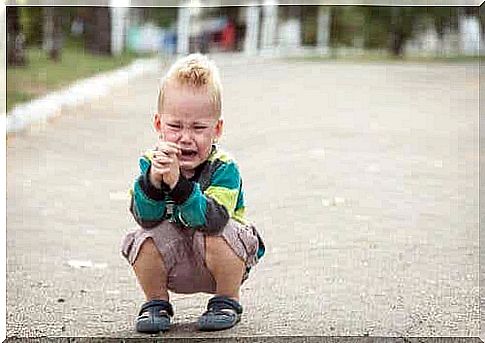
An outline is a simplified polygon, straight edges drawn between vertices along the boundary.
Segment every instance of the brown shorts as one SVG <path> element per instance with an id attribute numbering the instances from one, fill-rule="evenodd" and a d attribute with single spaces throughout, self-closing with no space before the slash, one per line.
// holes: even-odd
<path id="1" fill-rule="evenodd" d="M 176 293 L 194 293 L 201 292 L 216 293 L 216 284 L 205 263 L 205 233 L 185 227 L 178 226 L 168 221 L 164 221 L 159 225 L 150 229 L 144 229 L 139 227 L 125 235 L 122 241 L 121 250 L 124 255 L 132 266 L 136 259 L 141 246 L 147 238 L 152 238 L 164 261 L 168 274 L 168 289 Z M 234 220 L 230 219 L 227 225 L 219 235 L 223 237 L 238 257 L 244 261 L 247 267 L 253 267 L 257 262 L 258 240 L 255 228 L 251 225 L 246 226 Z"/>

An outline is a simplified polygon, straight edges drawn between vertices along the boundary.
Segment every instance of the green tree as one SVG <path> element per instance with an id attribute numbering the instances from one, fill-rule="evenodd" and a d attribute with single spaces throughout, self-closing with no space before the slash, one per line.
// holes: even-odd
<path id="1" fill-rule="evenodd" d="M 22 27 L 20 19 L 20 11 L 18 7 L 11 6 L 7 6 L 6 10 L 7 28 L 7 65 L 14 66 L 19 66 L 26 65 L 27 61 L 25 53 L 25 36 L 22 31 Z"/>
<path id="2" fill-rule="evenodd" d="M 363 39 L 362 28 L 365 24 L 363 15 L 359 6 L 332 6 L 333 18 L 331 26 L 332 28 L 332 46 L 353 46 L 360 45 L 359 41 Z"/>
<path id="3" fill-rule="evenodd" d="M 386 47 L 393 56 L 400 56 L 403 54 L 406 41 L 413 37 L 417 25 L 422 19 L 425 12 L 422 8 L 416 7 L 381 7 L 373 6 L 371 7 L 363 7 L 362 11 L 364 15 L 366 25 L 364 43 L 366 47 Z"/>
<path id="4" fill-rule="evenodd" d="M 433 24 L 440 39 L 442 38 L 447 29 L 454 30 L 458 30 L 458 23 L 460 11 L 460 7 L 428 7 L 426 15 L 430 18 Z"/>
<path id="5" fill-rule="evenodd" d="M 109 7 L 87 7 L 83 9 L 83 14 L 85 33 L 85 48 L 92 53 L 100 55 L 107 55 L 111 54 L 111 13 Z"/>
<path id="6" fill-rule="evenodd" d="M 20 20 L 27 46 L 39 46 L 42 44 L 43 20 L 43 7 L 19 7 L 20 15 Z"/>
<path id="7" fill-rule="evenodd" d="M 161 27 L 169 27 L 175 23 L 177 18 L 177 14 L 178 8 L 174 7 L 154 7 L 156 8 L 151 8 L 147 11 L 146 11 L 144 16 L 147 21 L 151 21 L 155 24 Z"/>
<path id="8" fill-rule="evenodd" d="M 43 15 L 44 19 L 43 24 L 43 47 L 48 53 L 49 58 L 54 61 L 59 61 L 61 57 L 62 48 L 63 40 L 63 31 L 62 26 L 63 22 L 63 18 L 65 14 L 60 7 L 43 7 Z"/>

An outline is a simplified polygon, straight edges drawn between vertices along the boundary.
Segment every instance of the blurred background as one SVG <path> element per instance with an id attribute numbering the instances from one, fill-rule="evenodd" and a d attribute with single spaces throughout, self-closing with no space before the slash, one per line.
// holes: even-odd
<path id="1" fill-rule="evenodd" d="M 128 64 L 139 56 L 186 54 L 191 52 L 214 53 L 238 53 L 246 55 L 309 58 L 410 59 L 464 59 L 475 58 L 485 51 L 482 43 L 485 24 L 485 16 L 481 14 L 478 7 L 402 7 L 352 6 L 309 6 L 268 4 L 262 6 L 202 7 L 193 1 L 191 7 L 151 7 L 137 8 L 135 3 L 130 2 L 121 7 L 7 7 L 7 112 L 16 104 L 37 97 L 80 78 Z"/>
<path id="2" fill-rule="evenodd" d="M 135 335 L 132 324 L 144 298 L 118 248 L 122 234 L 133 227 L 127 191 L 138 176 L 137 157 L 158 139 L 151 127 L 158 78 L 174 57 L 196 51 L 208 53 L 220 68 L 224 92 L 225 131 L 222 145 L 237 157 L 244 179 L 249 218 L 258 224 L 269 251 L 244 287 L 242 300 L 248 314 L 238 327 L 219 335 L 240 337 L 300 335 L 421 337 L 425 336 L 468 337 L 479 334 L 481 296 L 479 265 L 479 201 L 479 150 L 479 100 L 480 61 L 484 28 L 483 7 L 288 6 L 275 3 L 256 6 L 204 7 L 193 0 L 191 7 L 141 7 L 142 0 L 120 0 L 127 6 L 67 7 L 7 7 L 7 107 L 6 121 L 56 112 L 56 118 L 7 140 L 6 186 L 7 202 L 7 335 L 17 337 L 83 336 L 128 337 Z M 177 314 L 173 336 L 194 337 L 195 323 L 208 298 L 203 294 L 173 298 Z M 82 89 L 70 86 L 85 78 L 107 80 L 105 71 L 128 69 L 141 64 L 146 74 L 116 76 L 112 91 L 88 81 Z M 97 96 L 87 101 L 89 91 Z"/>

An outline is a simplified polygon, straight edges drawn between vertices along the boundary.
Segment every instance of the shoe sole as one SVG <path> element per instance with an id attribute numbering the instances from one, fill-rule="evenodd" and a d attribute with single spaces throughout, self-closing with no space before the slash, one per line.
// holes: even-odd
<path id="1" fill-rule="evenodd" d="M 136 331 L 140 333 L 154 333 L 165 332 L 169 330 L 170 328 L 170 323 L 164 323 L 160 321 L 157 323 L 150 322 L 146 321 L 148 322 L 137 322 L 136 325 Z"/>
<path id="2" fill-rule="evenodd" d="M 240 317 L 239 316 L 235 322 L 219 321 L 218 322 L 216 318 L 203 318 L 199 319 L 198 324 L 198 330 L 201 331 L 217 331 L 229 329 L 235 326 L 240 321 Z"/>

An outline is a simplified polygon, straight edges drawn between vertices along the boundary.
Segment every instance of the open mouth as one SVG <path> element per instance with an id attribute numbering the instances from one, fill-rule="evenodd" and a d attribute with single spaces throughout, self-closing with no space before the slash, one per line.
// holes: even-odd
<path id="1" fill-rule="evenodd" d="M 184 158 L 192 158 L 196 156 L 197 155 L 197 151 L 192 149 L 181 149 L 181 157 Z"/>

